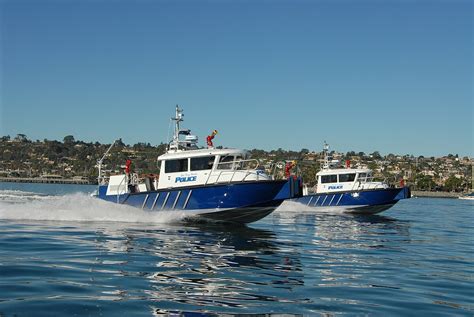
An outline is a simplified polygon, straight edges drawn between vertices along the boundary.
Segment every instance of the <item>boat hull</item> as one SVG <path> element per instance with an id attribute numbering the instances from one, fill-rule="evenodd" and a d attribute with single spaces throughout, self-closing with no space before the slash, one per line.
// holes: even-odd
<path id="1" fill-rule="evenodd" d="M 299 180 L 290 179 L 278 181 L 263 181 L 231 183 L 158 190 L 138 193 L 129 193 L 118 195 L 107 195 L 107 185 L 99 186 L 98 198 L 114 203 L 129 205 L 135 207 L 152 212 L 167 211 L 185 212 L 192 216 L 198 215 L 202 219 L 223 222 L 249 223 L 259 220 L 273 211 L 286 199 L 297 197 L 300 192 Z"/>
<path id="2" fill-rule="evenodd" d="M 343 212 L 366 214 L 375 214 L 389 209 L 401 199 L 406 199 L 411 197 L 411 190 L 407 187 L 401 188 L 393 188 L 353 191 L 327 193 L 323 193 L 307 195 L 297 198 L 291 199 L 291 201 L 296 202 L 304 206 L 303 210 L 314 211 Z"/>
<path id="3" fill-rule="evenodd" d="M 474 200 L 474 195 L 472 194 L 467 194 L 469 195 L 460 196 L 457 198 L 464 200 Z"/>

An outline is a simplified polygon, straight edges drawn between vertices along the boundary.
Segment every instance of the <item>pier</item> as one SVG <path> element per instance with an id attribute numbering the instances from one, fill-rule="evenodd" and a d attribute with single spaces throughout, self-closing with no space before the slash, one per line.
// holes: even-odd
<path id="1" fill-rule="evenodd" d="M 424 191 L 412 191 L 412 197 L 422 197 L 441 198 L 458 198 L 458 197 L 463 195 L 463 193 L 453 192 L 442 192 Z"/>
<path id="2" fill-rule="evenodd" d="M 26 177 L 0 177 L 0 182 L 5 182 L 28 183 L 38 183 L 61 184 L 71 184 L 92 185 L 96 183 L 91 182 L 87 179 L 77 178 L 54 178 L 36 177 L 32 178 Z"/>

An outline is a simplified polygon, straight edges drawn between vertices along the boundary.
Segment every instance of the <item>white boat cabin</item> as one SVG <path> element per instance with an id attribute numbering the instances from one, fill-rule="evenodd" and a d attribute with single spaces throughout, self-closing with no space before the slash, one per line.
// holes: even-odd
<path id="1" fill-rule="evenodd" d="M 364 190 L 371 189 L 388 188 L 388 185 L 382 182 L 374 181 L 373 178 L 372 171 L 368 169 L 339 168 L 337 169 L 324 169 L 316 174 L 317 182 L 316 193 L 326 193 L 346 191 Z"/>
<path id="2" fill-rule="evenodd" d="M 188 186 L 205 185 L 220 183 L 251 181 L 271 180 L 271 177 L 265 174 L 264 170 L 259 168 L 257 160 L 247 159 L 247 152 L 236 149 L 200 149 L 184 151 L 171 152 L 161 155 L 158 159 L 160 168 L 158 184 L 158 189 L 169 188 L 176 188 Z"/>

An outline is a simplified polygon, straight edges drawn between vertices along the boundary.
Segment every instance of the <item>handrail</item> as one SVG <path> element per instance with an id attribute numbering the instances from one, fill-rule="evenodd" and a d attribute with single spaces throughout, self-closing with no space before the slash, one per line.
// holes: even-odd
<path id="1" fill-rule="evenodd" d="M 283 161 L 276 161 L 278 162 L 273 162 L 272 165 L 273 165 L 271 169 L 271 175 L 272 179 L 276 179 L 277 169 L 281 169 L 283 172 L 284 165 L 285 167 L 285 162 Z"/>
<path id="2" fill-rule="evenodd" d="M 242 180 L 243 182 L 248 176 L 253 174 L 257 175 L 258 180 L 259 174 L 255 172 L 260 163 L 257 159 L 248 159 L 246 160 L 236 160 L 225 162 L 220 162 L 216 164 L 212 170 L 211 170 L 205 183 L 207 185 L 211 176 L 217 176 L 215 183 L 218 183 L 223 173 L 231 173 L 231 176 L 228 182 L 231 183 L 237 173 L 241 173 L 245 172 L 245 175 Z M 256 164 L 255 168 L 251 168 L 249 167 L 245 169 L 239 169 L 237 166 L 243 167 L 241 166 L 245 165 L 241 163 L 247 163 L 250 162 L 255 162 Z M 226 169 L 219 169 L 219 165 L 230 165 L 233 167 Z M 217 171 L 217 175 L 216 174 Z"/>
<path id="3" fill-rule="evenodd" d="M 224 170 L 239 170 L 235 168 L 236 166 L 235 164 L 237 163 L 241 165 L 242 167 L 242 163 L 250 162 L 254 162 L 258 163 L 256 165 L 257 168 L 260 163 L 257 159 L 250 159 L 242 160 L 238 159 L 240 160 L 236 160 L 224 162 L 220 162 L 216 164 L 214 169 L 216 170 L 219 169 L 219 165 L 232 165 L 232 168 L 221 169 Z M 241 169 L 244 170 L 249 170 L 252 168 L 247 168 L 249 169 Z"/>

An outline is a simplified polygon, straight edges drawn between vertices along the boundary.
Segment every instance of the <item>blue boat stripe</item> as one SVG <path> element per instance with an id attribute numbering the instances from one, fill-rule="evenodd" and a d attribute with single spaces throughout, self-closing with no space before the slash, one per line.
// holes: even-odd
<path id="1" fill-rule="evenodd" d="M 142 205 L 142 208 L 143 210 L 149 197 L 149 194 L 147 194 Z"/>
<path id="2" fill-rule="evenodd" d="M 329 203 L 328 206 L 330 206 L 333 201 L 335 197 L 335 194 L 334 194 Z"/>
<path id="3" fill-rule="evenodd" d="M 323 206 L 325 201 L 326 201 L 326 200 L 328 196 L 326 194 L 321 204 L 321 206 Z"/>
<path id="4" fill-rule="evenodd" d="M 162 211 L 165 206 L 168 200 L 170 193 L 171 192 L 167 192 L 167 194 L 161 207 L 161 209 Z"/>
<path id="5" fill-rule="evenodd" d="M 185 209 L 186 208 L 192 193 L 192 188 L 189 192 L 185 201 L 182 209 Z"/>
<path id="6" fill-rule="evenodd" d="M 338 206 L 341 199 L 343 195 L 344 194 L 341 194 L 336 204 L 336 206 Z"/>
<path id="7" fill-rule="evenodd" d="M 171 209 L 175 209 L 175 207 L 181 194 L 181 191 L 179 191 L 176 197 Z"/>
<path id="8" fill-rule="evenodd" d="M 314 197 L 315 196 L 311 196 L 309 201 L 307 205 L 309 206 Z"/>
<path id="9" fill-rule="evenodd" d="M 157 193 L 156 197 L 152 205 L 150 210 L 153 210 L 155 207 L 157 202 L 160 195 L 160 193 Z"/>
<path id="10" fill-rule="evenodd" d="M 316 206 L 321 196 L 318 196 L 318 197 L 314 205 L 315 206 Z"/>

